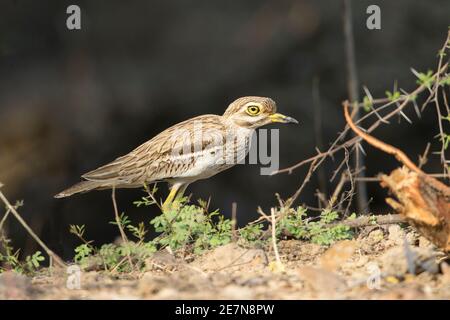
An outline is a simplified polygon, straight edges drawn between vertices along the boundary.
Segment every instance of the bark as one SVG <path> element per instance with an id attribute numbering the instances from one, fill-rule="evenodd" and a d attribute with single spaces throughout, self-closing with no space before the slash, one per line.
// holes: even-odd
<path id="1" fill-rule="evenodd" d="M 389 188 L 390 192 L 394 195 L 396 199 L 391 198 L 387 198 L 386 202 L 399 213 L 405 216 L 406 220 L 424 236 L 433 243 L 447 252 L 450 252 L 450 188 L 439 181 L 425 174 L 418 173 L 405 167 L 392 171 L 390 175 L 381 175 L 381 186 Z"/>

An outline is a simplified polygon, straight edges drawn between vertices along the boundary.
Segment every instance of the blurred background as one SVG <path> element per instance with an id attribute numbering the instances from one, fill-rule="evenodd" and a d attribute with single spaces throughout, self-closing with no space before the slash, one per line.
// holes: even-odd
<path id="1" fill-rule="evenodd" d="M 107 223 L 114 219 L 109 191 L 100 191 L 61 200 L 53 199 L 53 195 L 79 180 L 80 175 L 130 151 L 172 124 L 203 113 L 221 114 L 235 98 L 246 95 L 268 96 L 276 100 L 280 111 L 298 119 L 301 126 L 271 126 L 280 129 L 280 167 L 284 168 L 315 154 L 318 129 L 322 135 L 322 147 L 327 147 L 344 127 L 341 103 L 347 96 L 344 40 L 342 22 L 342 1 L 282 0 L 210 1 L 74 1 L 48 0 L 36 1 L 2 0 L 0 7 L 0 181 L 5 185 L 2 189 L 11 201 L 24 199 L 20 213 L 51 248 L 66 258 L 72 257 L 77 239 L 67 231 L 69 224 L 86 224 L 88 238 L 99 244 L 113 241 L 118 234 L 115 226 Z M 423 71 L 436 68 L 436 54 L 445 39 L 449 24 L 450 2 L 446 0 L 421 1 L 403 0 L 391 1 L 359 0 L 352 2 L 356 57 L 360 87 L 366 84 L 374 97 L 384 97 L 386 89 L 392 91 L 395 80 L 399 87 L 409 90 L 416 86 L 410 67 Z M 188 190 L 194 199 L 211 197 L 211 209 L 219 208 L 226 217 L 230 216 L 232 202 L 236 202 L 239 225 L 257 217 L 257 205 L 267 208 L 278 203 L 274 195 L 277 191 L 284 199 L 292 195 L 304 179 L 307 168 L 301 168 L 290 175 L 262 176 L 258 165 L 239 165 L 208 180 L 195 183 Z M 400 121 L 378 129 L 374 135 L 402 148 L 414 161 L 438 132 L 433 112 L 425 112 L 420 120 L 410 111 L 413 125 Z M 160 212 L 155 208 L 137 208 L 131 203 L 144 195 L 141 190 L 119 190 L 118 205 L 134 222 L 148 221 Z M 367 175 L 388 172 L 398 166 L 395 160 L 367 146 Z M 25 254 L 37 248 L 12 217 L 6 227 L 15 247 L 23 248 Z M 384 193 L 377 183 L 368 184 L 372 210 L 377 213 L 389 211 L 384 202 Z M 317 206 L 318 179 L 315 175 L 297 202 Z M 81 7 L 81 30 L 68 30 L 66 9 L 72 3 Z M 368 30 L 366 9 L 372 3 L 381 7 L 381 30 Z M 437 156 L 432 156 L 424 170 L 437 173 L 440 169 Z M 325 177 L 330 176 L 338 159 L 325 162 Z M 166 196 L 166 186 L 161 186 L 160 198 Z M 331 193 L 334 187 L 329 184 L 324 192 Z"/>

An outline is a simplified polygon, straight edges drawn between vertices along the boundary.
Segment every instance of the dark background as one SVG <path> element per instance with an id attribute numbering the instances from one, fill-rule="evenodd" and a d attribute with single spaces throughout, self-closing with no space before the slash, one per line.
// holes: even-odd
<path id="1" fill-rule="evenodd" d="M 318 90 L 321 105 L 324 148 L 332 141 L 344 125 L 340 102 L 347 98 L 344 40 L 342 28 L 342 1 L 285 0 L 203 1 L 18 1 L 0 0 L 0 181 L 6 185 L 2 189 L 11 200 L 23 199 L 26 205 L 19 211 L 49 246 L 66 257 L 71 257 L 76 238 L 68 232 L 68 224 L 86 224 L 88 239 L 95 239 L 97 244 L 113 240 L 117 235 L 117 228 L 107 223 L 114 217 L 109 192 L 96 192 L 61 200 L 53 199 L 53 195 L 79 180 L 80 175 L 130 151 L 172 124 L 200 114 L 209 113 L 221 114 L 234 98 L 246 95 L 268 96 L 276 100 L 280 111 L 299 119 L 301 126 L 280 126 L 280 164 L 282 169 L 314 154 L 317 142 L 315 136 L 313 91 Z M 356 54 L 360 84 L 368 87 L 374 97 L 384 97 L 396 80 L 400 87 L 410 91 L 416 85 L 410 67 L 420 70 L 435 69 L 437 52 L 445 39 L 449 24 L 450 0 L 418 1 L 358 1 L 352 2 Z M 274 193 L 278 192 L 285 198 L 292 195 L 303 179 L 307 168 L 300 169 L 289 175 L 261 176 L 256 165 L 240 165 L 208 180 L 195 183 L 188 188 L 194 199 L 211 197 L 211 209 L 218 208 L 229 217 L 233 200 L 238 203 L 238 218 L 241 225 L 257 216 L 256 206 L 267 208 L 277 203 Z M 430 107 L 421 120 L 408 111 L 415 124 L 394 120 L 392 126 L 379 128 L 375 135 L 401 148 L 415 160 L 438 132 L 433 112 Z M 158 213 L 157 208 L 135 208 L 131 202 L 144 194 L 138 189 L 118 191 L 119 207 L 134 221 L 148 221 Z M 398 165 L 392 158 L 366 146 L 368 175 L 390 171 Z M 15 245 L 28 252 L 37 248 L 11 217 L 7 227 Z M 79 4 L 82 14 L 82 30 L 71 31 L 66 28 L 66 7 L 71 4 Z M 381 30 L 368 30 L 366 9 L 371 3 L 381 6 Z M 368 184 L 373 212 L 385 212 L 384 194 L 377 184 Z M 318 184 L 316 175 L 297 202 L 317 205 L 314 195 Z M 433 156 L 425 169 L 428 173 L 440 171 L 438 156 Z M 337 163 L 328 159 L 325 166 L 328 177 Z M 438 142 L 434 140 L 433 151 L 438 149 Z M 160 196 L 167 194 L 163 185 Z"/>

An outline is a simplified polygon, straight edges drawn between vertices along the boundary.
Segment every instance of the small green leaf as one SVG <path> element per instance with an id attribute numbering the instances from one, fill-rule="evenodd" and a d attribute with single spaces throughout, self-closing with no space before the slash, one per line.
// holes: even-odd
<path id="1" fill-rule="evenodd" d="M 399 99 L 401 95 L 399 91 L 389 92 L 391 91 L 385 91 L 386 95 L 390 102 L 395 101 Z"/>
<path id="2" fill-rule="evenodd" d="M 364 96 L 363 101 L 363 107 L 366 112 L 368 112 L 373 108 L 373 104 L 372 99 L 367 96 Z"/>

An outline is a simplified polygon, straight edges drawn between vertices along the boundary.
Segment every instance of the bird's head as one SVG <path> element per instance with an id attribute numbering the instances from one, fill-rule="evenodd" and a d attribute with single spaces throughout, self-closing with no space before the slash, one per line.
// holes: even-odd
<path id="1" fill-rule="evenodd" d="M 298 123 L 298 121 L 291 117 L 276 112 L 277 108 L 276 104 L 272 99 L 265 97 L 249 96 L 239 98 L 230 104 L 223 115 L 226 119 L 230 120 L 240 127 L 255 129 L 270 123 Z"/>

